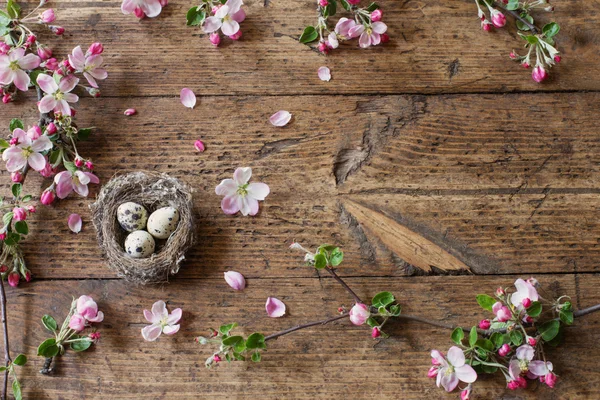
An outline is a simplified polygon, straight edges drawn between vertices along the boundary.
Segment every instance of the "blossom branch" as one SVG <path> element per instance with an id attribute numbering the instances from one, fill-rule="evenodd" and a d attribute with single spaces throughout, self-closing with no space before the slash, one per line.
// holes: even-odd
<path id="1" fill-rule="evenodd" d="M 503 10 L 514 18 L 522 23 L 527 26 L 532 33 L 537 34 L 540 32 L 536 25 L 531 23 L 526 19 L 522 17 L 521 16 L 519 12 L 513 10 L 509 10 L 503 3 L 496 1 L 494 1 L 494 6 L 499 8 Z"/>
<path id="2" fill-rule="evenodd" d="M 332 322 L 348 317 L 349 313 L 345 312 L 335 317 L 328 318 L 324 320 L 316 321 L 300 325 L 266 336 L 264 340 L 266 341 L 278 338 L 279 337 L 303 329 L 319 325 L 325 325 Z"/>
<path id="3" fill-rule="evenodd" d="M 3 279 L 0 278 L 0 297 L 1 319 L 3 327 L 4 349 L 5 360 L 4 383 L 3 381 L 1 400 L 6 400 L 9 376 L 9 366 L 12 360 L 10 355 L 10 351 L 8 331 L 7 317 L 6 306 L 6 297 Z"/>
<path id="4" fill-rule="evenodd" d="M 329 266 L 325 268 L 334 279 L 343 286 L 346 291 L 355 299 L 356 303 L 363 303 L 363 302 L 360 298 L 337 274 L 334 270 L 334 269 Z"/>

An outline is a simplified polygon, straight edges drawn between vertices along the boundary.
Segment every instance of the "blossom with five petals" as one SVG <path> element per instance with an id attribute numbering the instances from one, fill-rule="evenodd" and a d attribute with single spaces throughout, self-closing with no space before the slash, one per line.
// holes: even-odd
<path id="1" fill-rule="evenodd" d="M 243 0 L 227 0 L 227 2 L 216 11 L 214 16 L 208 17 L 203 23 L 202 28 L 205 33 L 211 33 L 221 29 L 224 35 L 229 36 L 235 35 L 240 29 L 239 23 L 245 19 L 245 12 L 240 8 L 243 4 Z"/>
<path id="2" fill-rule="evenodd" d="M 155 341 L 163 333 L 168 335 L 172 335 L 178 332 L 181 326 L 178 323 L 182 316 L 182 309 L 178 308 L 174 310 L 169 314 L 164 301 L 160 300 L 153 304 L 151 311 L 145 310 L 143 311 L 145 319 L 152 324 L 147 326 L 141 330 L 143 338 L 148 341 Z"/>
<path id="3" fill-rule="evenodd" d="M 71 109 L 69 103 L 73 103 L 78 101 L 79 97 L 71 92 L 79 82 L 79 79 L 73 75 L 69 75 L 63 78 L 57 83 L 54 78 L 46 74 L 39 74 L 37 78 L 37 82 L 40 87 L 46 94 L 38 104 L 38 108 L 41 113 L 46 113 L 50 111 L 69 116 L 71 115 Z"/>
<path id="4" fill-rule="evenodd" d="M 103 59 L 101 55 L 97 54 L 86 56 L 79 45 L 73 49 L 72 54 L 68 56 L 70 65 L 78 72 L 82 73 L 90 85 L 94 88 L 99 88 L 96 79 L 102 80 L 106 79 L 108 75 L 107 71 L 99 67 L 103 64 Z"/>
<path id="5" fill-rule="evenodd" d="M 87 196 L 89 192 L 88 184 L 93 183 L 98 184 L 99 180 L 97 176 L 89 172 L 77 171 L 73 172 L 66 170 L 67 171 L 62 171 L 55 176 L 54 181 L 56 185 L 56 194 L 61 199 L 65 198 L 73 191 L 83 197 Z"/>
<path id="6" fill-rule="evenodd" d="M 225 196 L 221 203 L 221 207 L 225 214 L 231 215 L 235 214 L 239 211 L 245 216 L 250 215 L 255 216 L 259 210 L 259 205 L 258 200 L 263 201 L 270 192 L 269 186 L 264 183 L 248 183 L 252 174 L 251 168 L 247 167 L 245 168 L 237 168 L 234 173 L 233 179 L 225 179 L 216 187 L 215 191 L 217 195 Z"/>
<path id="7" fill-rule="evenodd" d="M 360 47 L 364 48 L 377 45 L 381 42 L 381 35 L 387 31 L 387 25 L 382 22 L 374 22 L 369 25 L 364 25 L 360 24 L 356 25 L 348 30 L 348 34 L 353 38 L 360 35 L 359 42 Z"/>
<path id="8" fill-rule="evenodd" d="M 15 143 L 3 152 L 2 159 L 7 162 L 6 166 L 9 172 L 20 171 L 27 164 L 36 171 L 40 171 L 44 169 L 46 165 L 46 158 L 40 153 L 52 149 L 52 144 L 47 135 L 39 135 L 39 128 L 33 127 L 26 132 L 19 128 L 13 130 L 11 143 Z"/>
<path id="9" fill-rule="evenodd" d="M 466 383 L 471 383 L 475 382 L 477 378 L 477 374 L 471 366 L 465 363 L 465 359 L 463 351 L 458 346 L 454 346 L 449 349 L 447 359 L 437 350 L 432 350 L 431 355 L 432 359 L 439 365 L 439 370 L 436 379 L 437 386 L 443 386 L 446 391 L 450 392 L 455 389 L 459 382 L 459 380 Z"/>
<path id="10" fill-rule="evenodd" d="M 143 18 L 145 14 L 145 16 L 152 18 L 158 16 L 162 10 L 162 3 L 158 0 L 123 0 L 121 8 L 123 14 L 129 14 L 133 13 L 139 18 Z"/>
<path id="11" fill-rule="evenodd" d="M 511 295 L 511 302 L 515 307 L 519 308 L 523 308 L 523 301 L 527 299 L 533 302 L 538 300 L 539 296 L 534 286 L 529 282 L 519 278 L 515 282 L 514 284 L 517 290 L 518 291 Z"/>
<path id="12" fill-rule="evenodd" d="M 0 55 L 0 84 L 4 85 L 8 85 L 12 83 L 21 91 L 27 91 L 30 83 L 30 76 L 24 71 L 35 69 L 41 64 L 41 58 L 34 54 L 29 54 L 25 55 L 25 48 L 15 48 L 8 54 Z"/>

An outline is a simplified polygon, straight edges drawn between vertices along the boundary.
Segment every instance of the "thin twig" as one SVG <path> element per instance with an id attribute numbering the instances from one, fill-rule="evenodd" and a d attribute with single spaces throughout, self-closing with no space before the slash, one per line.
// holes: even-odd
<path id="1" fill-rule="evenodd" d="M 265 341 L 274 339 L 279 337 L 293 332 L 299 330 L 318 325 L 324 325 L 334 321 L 342 319 L 348 317 L 349 313 L 345 312 L 337 316 L 329 318 L 324 320 L 312 322 L 300 325 L 278 332 L 265 337 Z"/>
<path id="2" fill-rule="evenodd" d="M 573 314 L 574 318 L 580 317 L 597 311 L 600 311 L 600 304 L 599 304 L 586 308 L 574 311 Z"/>
<path id="3" fill-rule="evenodd" d="M 0 299 L 1 317 L 1 321 L 3 326 L 4 346 L 5 362 L 5 366 L 8 367 L 12 360 L 10 356 L 10 352 L 8 330 L 7 322 L 6 303 L 6 297 L 3 280 L 0 276 Z M 9 370 L 6 368 L 4 375 L 4 379 L 1 398 L 3 400 L 7 399 L 8 376 Z"/>
<path id="4" fill-rule="evenodd" d="M 540 32 L 538 28 L 520 15 L 518 11 L 510 10 L 508 10 L 506 6 L 498 1 L 494 1 L 494 6 L 500 8 L 528 27 L 533 34 L 537 34 Z"/>
<path id="5" fill-rule="evenodd" d="M 329 272 L 332 277 L 343 286 L 348 293 L 354 298 L 357 303 L 363 303 L 363 302 L 357 294 L 340 278 L 332 268 L 328 267 L 324 268 Z"/>

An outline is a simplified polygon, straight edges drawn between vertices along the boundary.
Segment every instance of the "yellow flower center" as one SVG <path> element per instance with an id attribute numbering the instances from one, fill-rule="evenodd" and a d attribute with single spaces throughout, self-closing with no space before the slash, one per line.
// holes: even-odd
<path id="1" fill-rule="evenodd" d="M 243 184 L 245 185 L 238 186 L 237 192 L 236 193 L 241 196 L 244 197 L 248 194 L 247 188 L 248 186 L 248 184 Z"/>
<path id="2" fill-rule="evenodd" d="M 18 61 L 11 61 L 9 65 L 9 67 L 12 71 L 16 71 L 20 69 L 19 64 L 18 66 Z"/>
<path id="3" fill-rule="evenodd" d="M 30 155 L 34 153 L 34 152 L 31 147 L 27 147 L 22 149 L 22 153 L 23 157 L 27 159 Z"/>

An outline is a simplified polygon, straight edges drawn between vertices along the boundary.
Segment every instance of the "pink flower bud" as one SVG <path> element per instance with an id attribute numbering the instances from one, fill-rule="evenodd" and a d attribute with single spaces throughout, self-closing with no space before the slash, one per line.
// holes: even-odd
<path id="1" fill-rule="evenodd" d="M 555 385 L 557 380 L 557 376 L 554 373 L 550 372 L 544 377 L 544 382 L 548 387 L 553 388 L 554 388 Z"/>
<path id="2" fill-rule="evenodd" d="M 505 295 L 505 292 L 503 288 L 499 287 L 498 289 L 497 287 L 495 294 L 497 297 L 501 297 Z"/>
<path id="3" fill-rule="evenodd" d="M 88 335 L 88 336 L 93 342 L 97 342 L 100 338 L 101 336 L 100 332 L 93 332 Z"/>
<path id="4" fill-rule="evenodd" d="M 504 344 L 499 348 L 498 352 L 499 356 L 504 357 L 511 352 L 512 349 L 511 348 L 508 344 Z"/>
<path id="5" fill-rule="evenodd" d="M 77 313 L 76 313 L 71 316 L 69 323 L 69 327 L 77 332 L 80 332 L 84 330 L 86 321 L 84 317 L 81 315 Z"/>
<path id="6" fill-rule="evenodd" d="M 496 28 L 501 28 L 505 26 L 506 24 L 506 19 L 505 15 L 501 12 L 494 12 L 491 19 L 493 24 Z"/>
<path id="7" fill-rule="evenodd" d="M 375 22 L 381 21 L 383 14 L 381 9 L 375 9 L 371 14 L 371 19 L 374 23 Z"/>
<path id="8" fill-rule="evenodd" d="M 94 164 L 92 163 L 93 162 L 89 160 L 85 162 L 85 167 L 89 170 L 93 170 L 94 166 Z"/>
<path id="9" fill-rule="evenodd" d="M 11 138 L 9 142 L 11 146 L 12 144 L 13 146 L 18 144 L 19 142 L 17 138 L 13 137 L 14 138 Z"/>
<path id="10" fill-rule="evenodd" d="M 6 93 L 2 98 L 2 102 L 5 104 L 6 104 L 12 101 L 12 98 L 10 94 Z"/>
<path id="11" fill-rule="evenodd" d="M 34 43 L 37 39 L 35 35 L 29 35 L 26 39 L 26 43 L 30 45 Z"/>
<path id="12" fill-rule="evenodd" d="M 38 46 L 37 51 L 38 56 L 43 60 L 47 60 L 51 58 L 52 56 L 52 51 L 48 46 L 42 45 L 40 46 Z"/>
<path id="13" fill-rule="evenodd" d="M 101 92 L 98 88 L 88 87 L 86 89 L 89 95 L 95 98 L 96 98 L 100 97 L 101 93 Z"/>
<path id="14" fill-rule="evenodd" d="M 521 65 L 524 67 L 522 68 L 529 69 L 530 67 L 530 66 L 528 62 L 524 61 Z"/>
<path id="15" fill-rule="evenodd" d="M 23 208 L 19 207 L 15 207 L 12 211 L 13 211 L 13 219 L 16 221 L 22 221 L 26 220 L 27 216 L 26 210 Z"/>
<path id="16" fill-rule="evenodd" d="M 216 47 L 220 45 L 221 39 L 220 35 L 216 32 L 214 32 L 209 35 L 209 41 Z"/>
<path id="17" fill-rule="evenodd" d="M 204 143 L 200 140 L 196 140 L 194 144 L 195 149 L 199 152 L 203 152 L 205 151 L 205 147 Z"/>
<path id="18" fill-rule="evenodd" d="M 390 39 L 389 35 L 386 33 L 384 33 L 380 35 L 381 44 L 382 43 L 388 43 Z"/>
<path id="19" fill-rule="evenodd" d="M 532 303 L 531 299 L 527 298 L 526 298 L 522 300 L 522 304 L 525 308 L 529 308 L 530 307 Z"/>
<path id="20" fill-rule="evenodd" d="M 127 116 L 131 116 L 135 114 L 136 114 L 136 109 L 132 108 L 131 108 L 124 110 L 124 115 Z"/>
<path id="21" fill-rule="evenodd" d="M 232 40 L 239 40 L 242 36 L 242 32 L 240 28 L 234 35 L 230 35 L 229 38 Z"/>
<path id="22" fill-rule="evenodd" d="M 57 59 L 53 58 L 49 58 L 44 64 L 43 66 L 48 69 L 52 71 L 55 71 L 59 66 Z"/>
<path id="23" fill-rule="evenodd" d="M 515 380 L 511 380 L 513 381 L 508 382 L 507 387 L 508 389 L 513 390 L 517 390 L 519 387 L 519 385 L 517 381 Z"/>
<path id="24" fill-rule="evenodd" d="M 65 30 L 63 27 L 57 26 L 50 26 L 51 31 L 55 34 L 55 35 L 60 36 L 64 34 Z"/>
<path id="25" fill-rule="evenodd" d="M 8 271 L 8 266 L 6 265 L 1 265 L 0 268 L 0 273 L 4 273 Z"/>
<path id="26" fill-rule="evenodd" d="M 31 135 L 30 139 L 34 140 L 38 139 L 42 134 L 41 128 L 39 126 L 35 125 L 29 129 L 28 134 Z"/>
<path id="27" fill-rule="evenodd" d="M 548 74 L 546 70 L 540 65 L 539 65 L 534 68 L 534 69 L 532 73 L 532 77 L 535 82 L 540 83 L 548 78 Z"/>
<path id="28" fill-rule="evenodd" d="M 8 276 L 7 280 L 8 280 L 9 285 L 12 287 L 17 287 L 19 284 L 20 280 L 20 276 L 18 272 L 11 272 Z"/>
<path id="29" fill-rule="evenodd" d="M 329 3 L 328 0 L 319 0 L 319 2 L 318 3 L 320 7 L 325 7 L 330 4 Z"/>
<path id="30" fill-rule="evenodd" d="M 42 194 L 40 200 L 43 205 L 48 205 L 52 204 L 55 199 L 55 195 L 54 191 L 49 190 L 45 190 Z"/>
<path id="31" fill-rule="evenodd" d="M 554 58 L 554 60 L 556 63 L 560 63 L 562 59 L 560 55 L 556 55 Z"/>
<path id="32" fill-rule="evenodd" d="M 515 59 L 518 57 L 516 53 L 515 52 L 511 52 L 509 55 L 510 58 L 514 60 Z"/>
<path id="33" fill-rule="evenodd" d="M 144 11 L 139 7 L 136 7 L 134 10 L 134 14 L 137 18 L 142 19 L 145 15 Z"/>
<path id="34" fill-rule="evenodd" d="M 51 23 L 55 21 L 56 17 L 53 9 L 46 9 L 40 16 L 40 20 L 45 23 Z"/>
<path id="35" fill-rule="evenodd" d="M 537 340 L 535 338 L 531 337 L 530 336 L 527 340 L 529 345 L 532 346 L 536 346 L 537 342 Z"/>
<path id="36" fill-rule="evenodd" d="M 52 122 L 50 122 L 46 127 L 46 131 L 48 135 L 52 135 L 56 133 L 57 131 L 56 125 Z"/>
<path id="37" fill-rule="evenodd" d="M 82 158 L 78 157 L 74 160 L 74 164 L 79 168 L 83 166 L 84 164 L 84 160 Z"/>
<path id="38" fill-rule="evenodd" d="M 31 273 L 30 271 L 26 271 L 25 276 L 25 278 L 26 282 L 30 282 L 32 278 Z"/>
<path id="39" fill-rule="evenodd" d="M 5 240 L 7 236 L 6 232 L 1 232 L 0 235 L 0 241 L 1 241 Z"/>
<path id="40" fill-rule="evenodd" d="M 440 369 L 435 366 L 432 366 L 428 371 L 427 376 L 430 378 L 436 378 L 438 374 L 439 370 Z"/>
<path id="41" fill-rule="evenodd" d="M 381 332 L 379 328 L 380 327 L 373 327 L 372 330 L 371 335 L 373 339 L 375 339 L 381 336 Z"/>
<path id="42" fill-rule="evenodd" d="M 10 51 L 11 47 L 7 44 L 3 42 L 0 42 L 0 55 L 5 55 Z"/>
<path id="43" fill-rule="evenodd" d="M 470 387 L 467 387 L 467 388 L 461 391 L 460 395 L 460 399 L 463 400 L 468 400 L 470 399 L 470 395 L 471 391 Z"/>
<path id="44" fill-rule="evenodd" d="M 361 0 L 347 0 L 348 3 L 352 5 L 357 5 L 359 4 Z"/>
<path id="45" fill-rule="evenodd" d="M 216 353 L 213 357 L 213 361 L 217 363 L 221 361 L 222 361 L 221 357 L 217 354 Z"/>
<path id="46" fill-rule="evenodd" d="M 342 307 L 338 307 L 338 309 L 337 309 L 340 314 L 344 312 L 344 308 Z"/>
<path id="47" fill-rule="evenodd" d="M 96 42 L 92 44 L 91 44 L 87 51 L 87 54 L 90 55 L 98 55 L 103 53 L 104 49 L 102 43 Z"/>
<path id="48" fill-rule="evenodd" d="M 486 20 L 481 23 L 482 29 L 487 32 L 491 31 L 491 24 Z"/>
<path id="49" fill-rule="evenodd" d="M 27 206 L 26 208 L 29 213 L 35 213 L 36 211 L 36 210 L 35 206 L 31 205 Z"/>
<path id="50" fill-rule="evenodd" d="M 317 48 L 323 54 L 329 54 L 329 53 L 331 49 L 326 42 L 320 42 Z"/>
<path id="51" fill-rule="evenodd" d="M 19 183 L 23 181 L 23 176 L 21 172 L 20 171 L 16 171 L 11 173 L 11 181 L 17 183 Z"/>
<path id="52" fill-rule="evenodd" d="M 486 319 L 479 321 L 479 328 L 482 329 L 486 330 L 490 328 L 491 324 L 490 320 Z"/>
<path id="53" fill-rule="evenodd" d="M 367 320 L 370 316 L 369 308 L 365 304 L 357 303 L 352 308 L 349 313 L 349 317 L 351 321 L 354 325 L 363 325 Z"/>
<path id="54" fill-rule="evenodd" d="M 245 279 L 242 274 L 239 273 L 234 271 L 229 271 L 224 273 L 224 277 L 228 285 L 235 290 L 242 290 L 245 288 L 246 284 Z"/>

